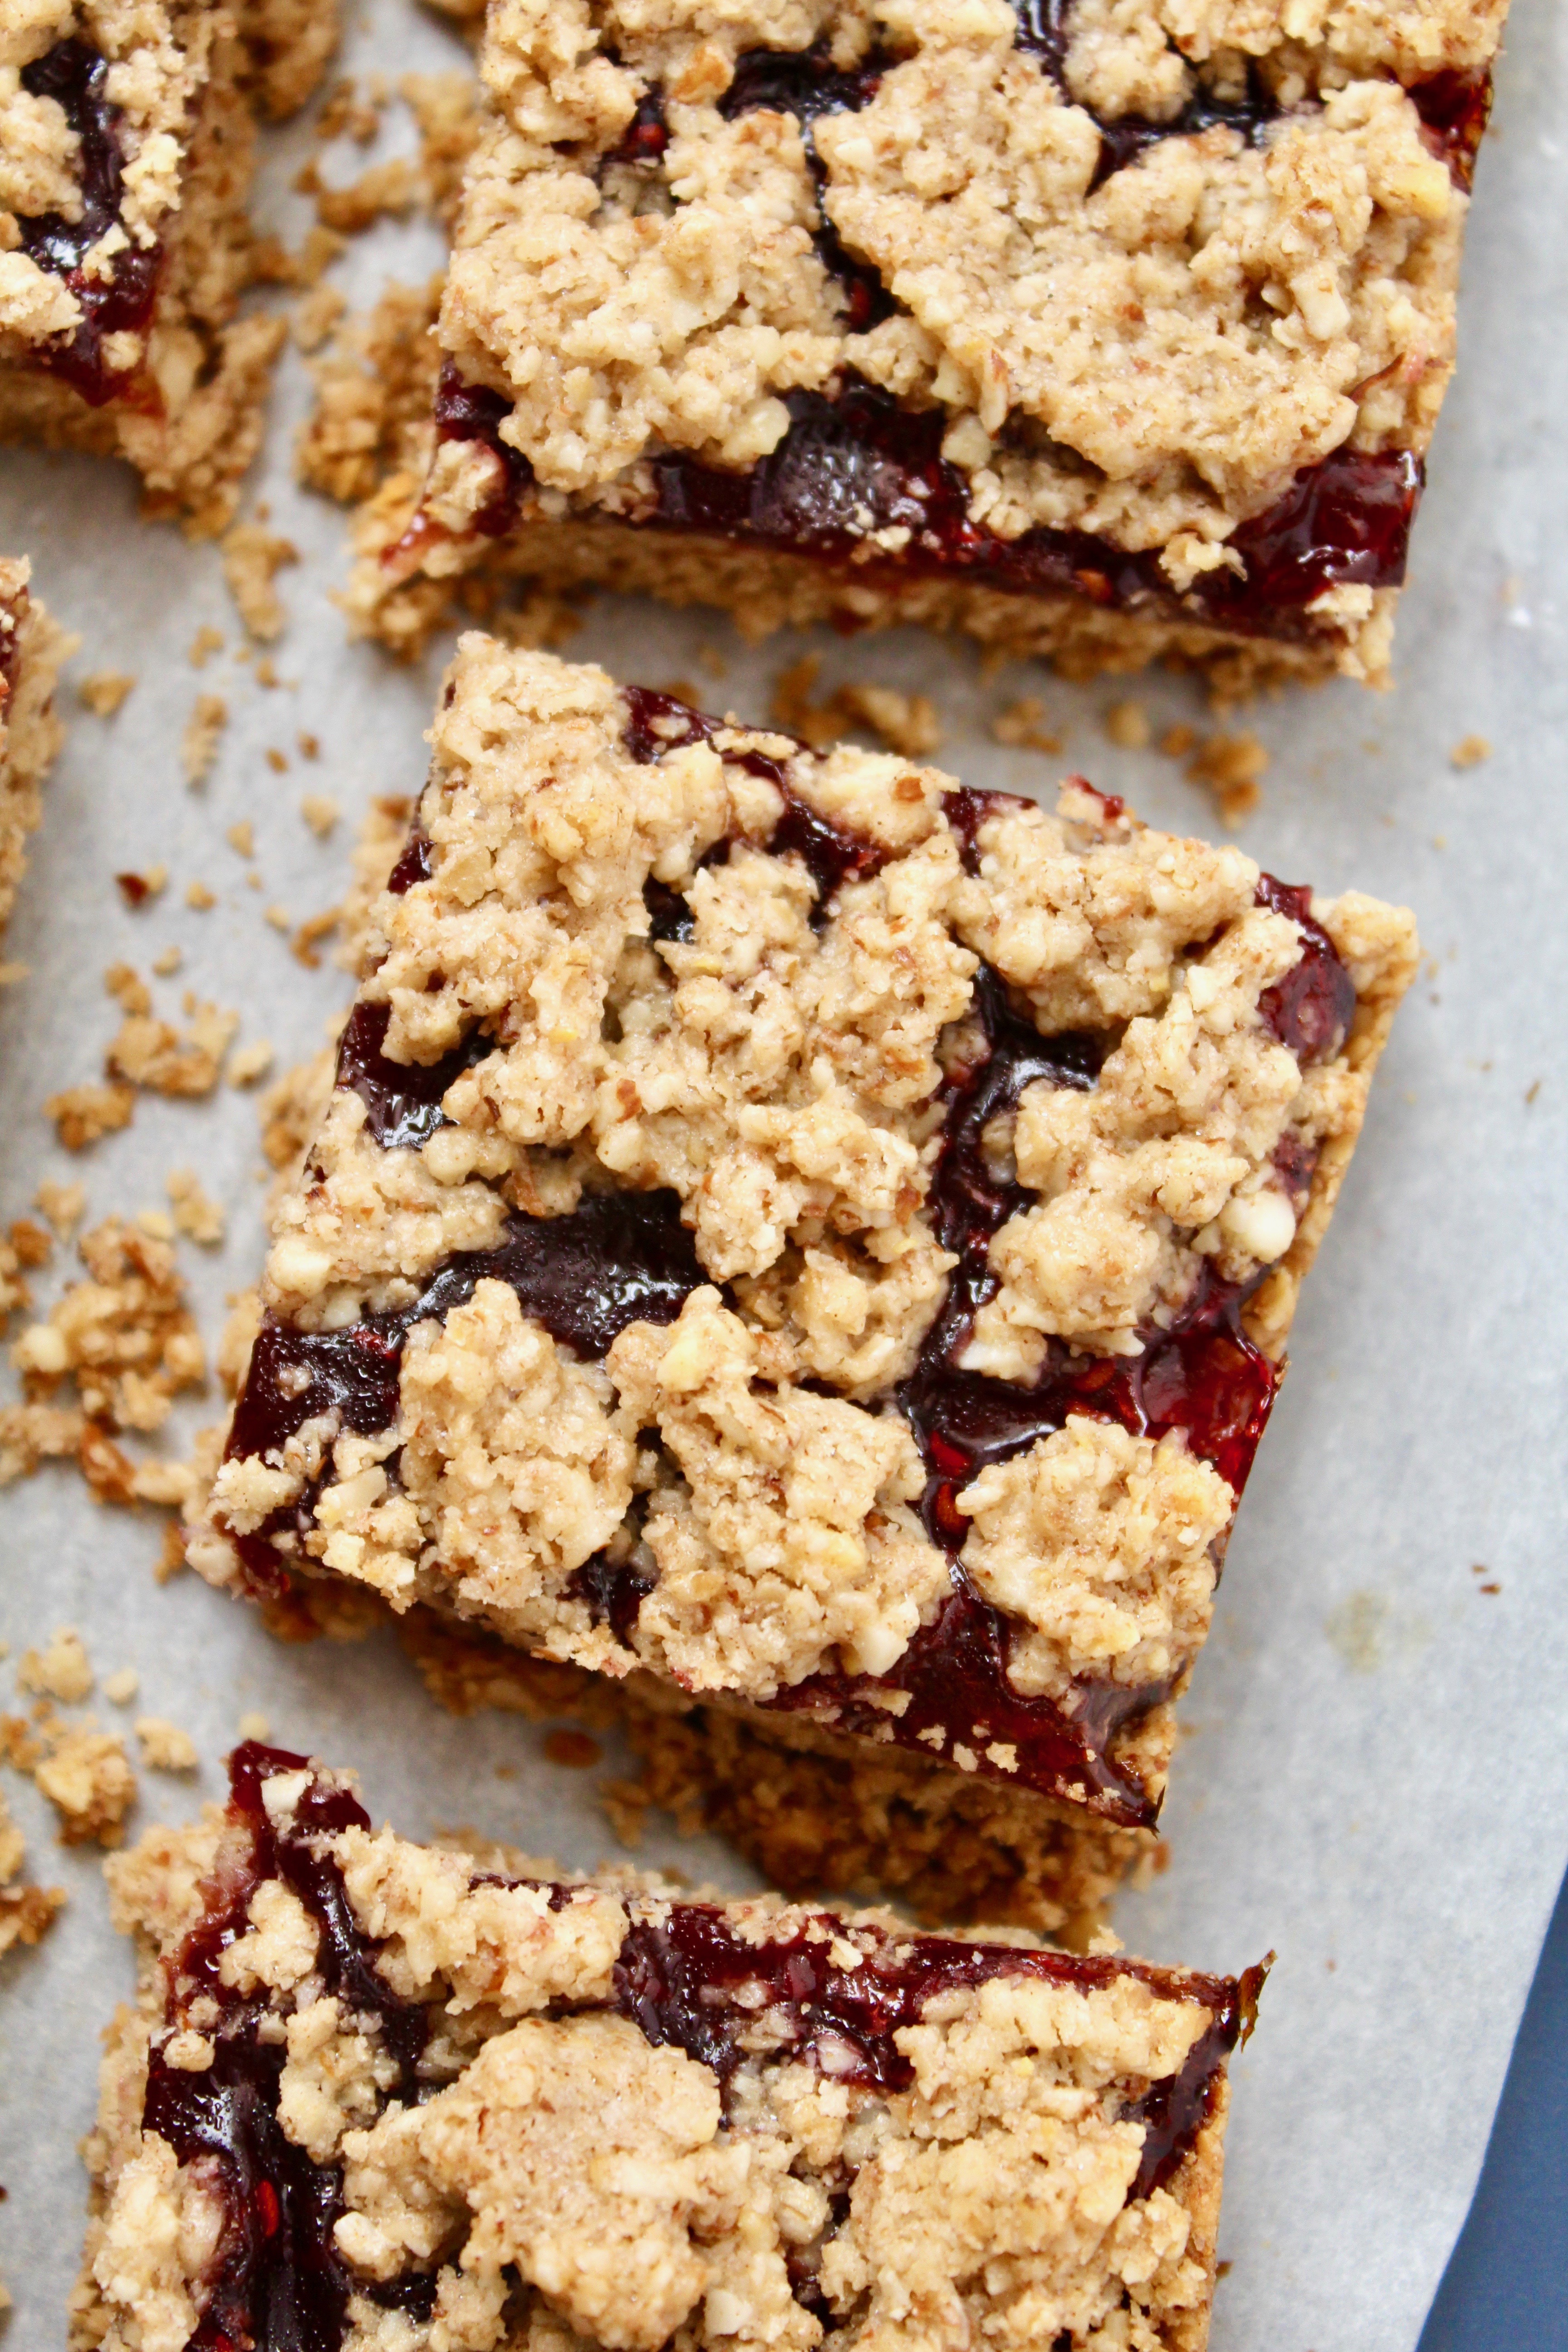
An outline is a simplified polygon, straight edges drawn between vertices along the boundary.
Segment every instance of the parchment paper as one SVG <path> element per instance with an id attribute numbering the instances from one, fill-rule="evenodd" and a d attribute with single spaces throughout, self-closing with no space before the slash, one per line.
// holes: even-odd
<path id="1" fill-rule="evenodd" d="M 1568 1612 L 1563 1588 L 1564 1003 L 1568 991 L 1563 373 L 1568 167 L 1564 17 L 1542 0 L 1519 0 L 1471 226 L 1458 373 L 1438 435 L 1389 698 L 1340 687 L 1253 713 L 1274 762 L 1243 845 L 1285 878 L 1413 902 L 1432 959 L 1401 1017 L 1330 1240 L 1306 1291 L 1286 1385 L 1240 1517 L 1166 1811 L 1171 1869 L 1117 1915 L 1131 1948 L 1226 1969 L 1279 1950 L 1258 2032 L 1237 2066 L 1216 2352 L 1407 2352 L 1465 2211 L 1568 1842 Z M 86 642 L 73 674 L 121 667 L 140 680 L 120 717 L 106 724 L 77 706 L 7 948 L 32 973 L 0 998 L 0 1217 L 25 1213 L 40 1176 L 86 1177 L 92 1217 L 163 1205 L 168 1169 L 191 1163 L 230 1215 L 221 1254 L 181 1244 L 210 1348 L 229 1293 L 259 1267 L 261 1166 L 253 1096 L 139 1103 L 133 1127 L 74 1161 L 55 1148 L 43 1097 L 97 1071 L 118 1019 L 101 970 L 181 944 L 185 969 L 157 993 L 171 1011 L 184 986 L 244 1012 L 243 1038 L 269 1038 L 280 1067 L 315 1047 L 348 982 L 294 962 L 263 910 L 311 914 L 341 894 L 353 823 L 372 794 L 416 791 L 440 649 L 417 671 L 349 645 L 328 593 L 344 561 L 339 513 L 291 487 L 289 453 L 306 384 L 297 352 L 282 373 L 258 494 L 304 559 L 279 581 L 291 616 L 272 692 L 231 658 L 238 633 L 214 551 L 137 524 L 129 478 L 89 461 L 0 455 L 0 548 L 33 553 L 37 586 Z M 74 1472 L 52 1470 L 0 1500 L 0 1629 L 16 1653 L 66 1622 L 83 1629 L 100 1673 L 132 1663 L 142 1677 L 136 1706 L 187 1727 L 204 1757 L 196 1784 L 143 1775 L 139 1826 L 215 1797 L 241 1712 L 263 1711 L 276 1738 L 358 1767 L 371 1809 L 415 1836 L 458 1822 L 587 1864 L 613 1848 L 589 1773 L 551 1767 L 536 1726 L 440 1713 L 390 1643 L 285 1648 L 190 1575 L 156 1589 L 157 1518 L 96 1507 Z M 69 1887 L 69 1908 L 42 1949 L 7 1960 L 0 1992 L 0 2263 L 16 2294 L 12 2352 L 60 2345 L 84 2192 L 74 2145 L 92 2117 L 98 2030 L 130 1986 L 129 1953 L 110 1932 L 95 1852 L 61 1853 L 34 1790 L 7 1777 L 38 1876 Z M 943 761 L 973 783 L 1046 792 L 1077 765 L 1158 822 L 1208 832 L 1215 812 L 1168 760 L 1113 751 L 1098 722 L 1119 687 L 1076 689 L 1019 669 L 988 681 L 972 653 L 909 635 L 851 646 L 824 638 L 824 687 L 847 675 L 932 690 L 944 712 Z M 796 639 L 751 653 L 717 620 L 605 601 L 569 649 L 655 685 L 683 676 L 753 719 Z M 379 0 L 348 43 L 353 70 L 452 65 L 457 44 L 405 0 Z M 336 273 L 356 301 L 439 260 L 436 232 L 415 222 L 361 239 Z M 1068 738 L 1061 761 L 998 747 L 987 719 L 1024 691 L 1042 691 Z M 206 788 L 186 790 L 177 744 L 197 690 L 223 693 L 233 720 Z M 296 242 L 309 214 L 288 184 L 310 144 L 298 128 L 274 142 L 265 175 L 268 217 Z M 720 1845 L 678 1841 L 665 1823 L 647 1854 L 738 1887 L 747 1874 Z M 1184 682 L 1136 686 L 1154 722 L 1212 723 Z M 172 879 L 159 901 L 130 913 L 110 877 L 163 860 Z M 323 848 L 298 813 L 307 791 L 336 796 L 345 819 Z M 198 677 L 185 655 L 204 622 L 231 648 Z M 259 890 L 225 835 L 237 818 L 254 822 Z M 1491 740 L 1491 759 L 1460 773 L 1447 756 L 1470 732 Z M 215 1392 L 170 1429 L 169 1448 L 219 1409 Z M 220 894 L 211 913 L 184 907 L 194 877 Z M 342 183 L 363 159 L 340 147 L 325 166 Z M 404 117 L 375 153 L 413 143 Z"/>

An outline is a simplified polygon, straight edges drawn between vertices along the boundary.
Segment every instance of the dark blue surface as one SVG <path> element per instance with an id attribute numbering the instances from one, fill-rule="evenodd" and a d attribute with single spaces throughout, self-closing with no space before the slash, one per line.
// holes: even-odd
<path id="1" fill-rule="evenodd" d="M 1522 2021 L 1474 2202 L 1421 2336 L 1419 2352 L 1568 2352 L 1568 1885 L 1564 1882 Z"/>

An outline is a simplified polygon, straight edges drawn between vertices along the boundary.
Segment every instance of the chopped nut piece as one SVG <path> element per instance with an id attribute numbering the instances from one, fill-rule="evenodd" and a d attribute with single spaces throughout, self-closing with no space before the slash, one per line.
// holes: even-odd
<path id="1" fill-rule="evenodd" d="M 51 1732 L 48 1752 L 34 1769 L 34 1780 L 59 1814 L 58 1834 L 63 1844 L 73 1845 L 94 1840 L 108 1849 L 122 1843 L 124 1819 L 137 1797 L 137 1785 L 120 1734 L 100 1731 L 89 1723 Z"/>
<path id="2" fill-rule="evenodd" d="M 270 1069 L 275 1056 L 274 1048 L 268 1040 L 256 1040 L 236 1050 L 229 1057 L 226 1074 L 229 1084 L 237 1088 L 247 1087 L 254 1084 Z"/>
<path id="3" fill-rule="evenodd" d="M 153 1769 L 174 1774 L 196 1770 L 200 1758 L 195 1743 L 188 1734 L 163 1717 L 146 1716 L 136 1718 L 134 1727 L 144 1764 Z"/>
<path id="4" fill-rule="evenodd" d="M 990 730 L 995 740 L 1010 747 L 1032 749 L 1047 754 L 1057 754 L 1063 749 L 1060 736 L 1048 724 L 1046 705 L 1038 696 L 1026 696 L 1013 701 L 993 719 Z"/>
<path id="5" fill-rule="evenodd" d="M 173 1205 L 174 1223 L 180 1233 L 205 1246 L 216 1246 L 224 1240 L 225 1218 L 221 1206 L 205 1196 L 195 1172 L 187 1167 L 171 1171 L 166 1180 L 168 1195 Z"/>
<path id="6" fill-rule="evenodd" d="M 281 636 L 287 614 L 272 583 L 278 570 L 299 562 L 299 551 L 289 540 L 269 533 L 257 522 L 234 525 L 222 541 L 224 574 L 240 615 L 252 635 L 268 644 Z"/>
<path id="7" fill-rule="evenodd" d="M 1109 740 L 1119 749 L 1137 751 L 1146 748 L 1151 739 L 1150 722 L 1142 706 L 1136 701 L 1129 699 L 1110 704 L 1104 715 L 1104 730 Z"/>
<path id="8" fill-rule="evenodd" d="M 42 1651 L 29 1648 L 24 1654 L 17 1671 L 18 1687 L 26 1692 L 47 1696 L 67 1704 L 78 1704 L 91 1694 L 95 1678 L 79 1633 L 72 1626 L 58 1627 L 49 1646 Z"/>
<path id="9" fill-rule="evenodd" d="M 182 736 L 181 755 L 185 782 L 195 788 L 205 779 L 216 759 L 221 736 L 229 718 L 226 701 L 215 693 L 198 695 Z"/>
<path id="10" fill-rule="evenodd" d="M 1269 753 L 1256 735 L 1246 731 L 1235 735 L 1216 734 L 1203 740 L 1185 770 L 1190 780 L 1205 786 L 1213 796 L 1222 821 L 1227 827 L 1235 827 L 1254 813 L 1261 799 L 1260 781 L 1269 766 Z"/>
<path id="11" fill-rule="evenodd" d="M 310 794 L 301 799 L 300 812 L 309 827 L 318 839 L 325 839 L 336 825 L 341 813 L 337 802 L 326 795 Z"/>
<path id="12" fill-rule="evenodd" d="M 86 708 L 95 715 L 108 719 L 119 711 L 138 682 L 132 674 L 105 671 L 93 674 L 82 679 L 78 686 L 79 697 Z"/>
<path id="13" fill-rule="evenodd" d="M 134 1109 L 134 1089 L 123 1084 L 95 1085 L 89 1081 L 47 1098 L 44 1112 L 54 1123 L 63 1148 L 76 1152 L 130 1124 Z"/>

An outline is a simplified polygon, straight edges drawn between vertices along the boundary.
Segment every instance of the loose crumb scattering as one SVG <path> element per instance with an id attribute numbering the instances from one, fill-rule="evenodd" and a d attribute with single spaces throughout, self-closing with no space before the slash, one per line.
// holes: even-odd
<path id="1" fill-rule="evenodd" d="M 18 1943 L 27 1947 L 37 1946 L 67 1900 L 63 1889 L 16 1884 L 26 1854 L 24 1835 L 11 1815 L 4 1797 L 0 1793 L 0 1958 Z"/>
<path id="2" fill-rule="evenodd" d="M 172 1217 L 166 1211 L 147 1209 L 137 1213 L 135 1221 L 140 1230 L 159 1241 L 173 1243 L 175 1230 Z"/>
<path id="3" fill-rule="evenodd" d="M 63 1381 L 74 1382 L 84 1415 L 110 1429 L 154 1430 L 163 1423 L 174 1395 L 205 1378 L 203 1349 L 172 1248 L 121 1219 L 109 1218 L 85 1234 L 78 1247 L 89 1278 L 69 1284 L 44 1321 L 27 1327 L 12 1350 L 30 1402 L 52 1402 Z"/>
<path id="4" fill-rule="evenodd" d="M 124 1820 L 137 1798 L 137 1784 L 120 1733 L 100 1731 L 90 1720 L 79 1725 L 47 1729 L 48 1750 L 34 1768 L 34 1781 L 59 1814 L 58 1833 L 61 1843 L 73 1845 L 94 1841 L 110 1849 L 122 1843 Z"/>
<path id="5" fill-rule="evenodd" d="M 317 351 L 336 328 L 347 308 L 347 299 L 341 289 L 323 280 L 303 295 L 294 307 L 290 329 L 300 351 L 310 352 Z"/>
<path id="6" fill-rule="evenodd" d="M 94 1676 L 82 1639 L 76 1627 L 59 1627 L 45 1650 L 28 1648 L 24 1654 L 17 1670 L 17 1685 L 26 1692 L 52 1698 L 65 1704 L 77 1704 L 89 1697 L 94 1686 Z"/>
<path id="7" fill-rule="evenodd" d="M 273 583 L 278 570 L 299 562 L 299 551 L 290 540 L 270 533 L 257 521 L 234 525 L 221 542 L 225 577 L 245 625 L 256 638 L 268 644 L 282 635 L 287 615 Z"/>
<path id="8" fill-rule="evenodd" d="M 312 126 L 312 136 L 322 146 L 340 137 L 348 137 L 363 145 L 375 137 L 381 122 L 382 101 L 374 92 L 363 99 L 353 77 L 342 77 L 327 89 Z"/>
<path id="9" fill-rule="evenodd" d="M 116 874 L 115 880 L 128 907 L 138 908 L 160 895 L 167 884 L 167 867 L 160 864 L 148 868 L 144 872 L 128 871 Z"/>
<path id="10" fill-rule="evenodd" d="M 1227 828 L 1234 828 L 1255 812 L 1261 800 L 1260 782 L 1269 765 L 1269 753 L 1256 735 L 1247 730 L 1235 735 L 1216 734 L 1202 740 L 1185 770 L 1190 780 L 1205 787 L 1213 796 L 1222 822 Z"/>
<path id="11" fill-rule="evenodd" d="M 221 697 L 211 693 L 198 695 L 183 732 L 181 746 L 182 766 L 187 783 L 194 788 L 205 781 L 216 760 L 220 740 L 228 719 L 227 705 Z"/>
<path id="12" fill-rule="evenodd" d="M 185 902 L 190 908 L 200 911 L 208 910 L 217 903 L 216 893 L 201 880 L 194 880 L 186 887 Z"/>
<path id="13" fill-rule="evenodd" d="M 1487 738 L 1478 733 L 1465 735 L 1454 747 L 1449 755 L 1450 765 L 1456 770 L 1464 771 L 1482 763 L 1491 756 L 1492 745 Z"/>
<path id="14" fill-rule="evenodd" d="M 389 283 L 374 305 L 345 321 L 327 352 L 312 365 L 316 400 L 297 444 L 296 463 L 300 481 L 343 504 L 369 499 L 384 478 L 389 497 L 404 488 L 411 499 L 422 474 L 437 368 L 431 333 L 443 284 L 437 277 L 422 287 Z"/>
<path id="15" fill-rule="evenodd" d="M 103 1678 L 101 1687 L 104 1697 L 116 1706 L 128 1706 L 137 1697 L 140 1685 L 140 1679 L 136 1669 L 127 1666 L 113 1671 Z"/>
<path id="16" fill-rule="evenodd" d="M 994 740 L 1012 748 L 1030 749 L 1052 755 L 1061 752 L 1062 738 L 1050 725 L 1046 706 L 1040 697 L 1031 695 L 1017 698 L 997 714 L 991 722 L 991 731 Z"/>
<path id="17" fill-rule="evenodd" d="M 182 1234 L 205 1247 L 220 1245 L 225 1236 L 225 1218 L 222 1207 L 206 1196 L 195 1171 L 187 1167 L 171 1171 L 165 1181 L 175 1227 Z"/>
<path id="18" fill-rule="evenodd" d="M 144 1764 L 151 1769 L 171 1773 L 195 1772 L 200 1760 L 195 1744 L 188 1734 L 165 1718 L 150 1716 L 137 1717 L 134 1727 Z"/>
<path id="19" fill-rule="evenodd" d="M 203 625 L 197 631 L 189 649 L 187 657 L 192 667 L 199 670 L 204 668 L 211 656 L 224 651 L 225 640 L 222 633 L 210 625 Z"/>
<path id="20" fill-rule="evenodd" d="M 369 165 L 353 183 L 342 188 L 324 184 L 313 161 L 295 178 L 296 191 L 315 196 L 318 219 L 324 227 L 342 236 L 357 236 L 372 226 L 382 215 L 405 216 L 419 201 L 422 192 L 421 172 L 411 159 L 397 156 Z"/>
<path id="21" fill-rule="evenodd" d="M 868 683 L 846 682 L 821 703 L 811 699 L 821 657 L 809 654 L 778 675 L 769 710 L 773 723 L 821 752 L 854 730 L 872 732 L 900 756 L 917 760 L 934 751 L 942 740 L 936 707 L 929 697 Z M 689 687 L 677 698 L 695 703 L 701 698 L 698 689 Z"/>
<path id="22" fill-rule="evenodd" d="M 341 813 L 337 803 L 327 795 L 309 794 L 300 801 L 300 813 L 307 824 L 318 839 L 324 839 L 330 835 L 339 820 Z"/>
<path id="23" fill-rule="evenodd" d="M 1147 747 L 1151 738 L 1150 721 L 1142 705 L 1135 700 L 1128 699 L 1110 704 L 1104 715 L 1104 731 L 1113 745 L 1122 750 L 1139 751 Z"/>
<path id="24" fill-rule="evenodd" d="M 59 1142 L 68 1150 L 79 1151 L 129 1125 L 134 1110 L 134 1088 L 123 1084 L 99 1084 L 88 1082 L 46 1098 L 45 1114 L 55 1125 Z"/>
<path id="25" fill-rule="evenodd" d="M 456 210 L 463 171 L 483 126 L 479 79 L 472 72 L 458 69 L 432 73 L 406 72 L 398 82 L 399 93 L 416 117 L 420 137 L 420 159 L 425 201 L 438 220 L 448 226 Z"/>
<path id="26" fill-rule="evenodd" d="M 243 857 L 249 859 L 255 856 L 253 824 L 247 819 L 236 822 L 227 828 L 226 837 L 230 846 Z"/>
<path id="27" fill-rule="evenodd" d="M 229 1057 L 226 1073 L 229 1084 L 236 1088 L 247 1087 L 264 1076 L 270 1068 L 275 1057 L 275 1050 L 268 1040 L 256 1040 L 236 1050 Z"/>
<path id="28" fill-rule="evenodd" d="M 176 945 L 171 944 L 161 951 L 153 961 L 151 969 L 156 977 L 170 978 L 179 971 L 183 959 L 182 950 Z"/>
<path id="29" fill-rule="evenodd" d="M 78 688 L 79 698 L 89 710 L 100 718 L 108 719 L 118 713 L 138 681 L 133 674 L 104 670 L 82 678 Z"/>

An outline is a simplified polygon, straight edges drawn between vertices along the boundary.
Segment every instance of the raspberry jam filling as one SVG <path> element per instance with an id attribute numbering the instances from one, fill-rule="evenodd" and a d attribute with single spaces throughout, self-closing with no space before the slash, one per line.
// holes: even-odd
<path id="1" fill-rule="evenodd" d="M 337 2352 L 347 2336 L 351 2296 L 427 2324 L 436 2305 L 435 2268 L 377 2282 L 350 2269 L 332 2234 L 345 2210 L 342 2163 L 314 2161 L 283 2132 L 277 2109 L 287 2050 L 265 1990 L 244 1995 L 219 1976 L 222 1955 L 247 1932 L 249 1903 L 264 1881 L 280 1882 L 299 1899 L 319 1933 L 314 1974 L 392 2063 L 378 2098 L 414 2106 L 438 2086 L 420 2074 L 431 2027 L 425 2007 L 397 1995 L 378 1967 L 382 1947 L 358 1926 L 336 1859 L 320 1842 L 371 1821 L 352 1792 L 316 1775 L 304 1757 L 247 1742 L 231 1755 L 229 1819 L 247 1838 L 247 1857 L 205 1890 L 208 1906 L 166 1968 L 164 2028 L 153 2040 L 141 2123 L 166 2141 L 182 2166 L 200 2164 L 224 2214 L 217 2247 L 199 2286 L 200 2314 L 187 2352 Z M 556 2003 L 556 2013 L 607 2009 L 635 2023 L 652 2045 L 678 2047 L 728 2084 L 746 2056 L 809 2062 L 837 2081 L 884 2095 L 909 2088 L 914 2070 L 894 2039 L 941 1993 L 1007 1976 L 1027 1976 L 1090 1991 L 1135 1976 L 1161 1998 L 1198 2003 L 1210 2019 L 1175 2074 L 1110 2085 L 1117 2119 L 1142 2124 L 1145 2133 L 1129 2202 L 1169 2183 L 1213 2113 L 1225 2059 L 1251 2029 L 1264 1969 L 1234 1979 L 1171 1973 L 1134 1963 L 942 1939 L 897 1940 L 873 1927 L 854 1930 L 862 1958 L 849 1970 L 828 1964 L 841 1925 L 825 1914 L 785 1937 L 743 1941 L 716 1906 L 674 1902 L 658 1919 L 630 1924 L 615 1965 L 609 2002 Z M 211 2065 L 195 2072 L 167 2063 L 169 2034 L 199 2029 L 214 2044 Z M 269 1780 L 298 1773 L 306 1779 L 286 1827 L 275 1827 L 262 1795 Z M 795 2293 L 827 2318 L 809 2265 L 795 2279 Z M 552 1911 L 571 1904 L 571 1886 L 550 1886 Z M 775 2040 L 758 2051 L 763 2015 Z M 485 1875 L 473 1883 L 535 1885 Z"/>
<path id="2" fill-rule="evenodd" d="M 817 1673 L 777 1694 L 774 1710 L 809 1714 L 832 1729 L 945 1758 L 985 1777 L 1068 1798 L 1122 1828 L 1152 1827 L 1160 1807 L 1125 1744 L 1175 1687 L 1082 1676 L 1061 1699 L 1018 1694 L 1007 1675 L 1016 1622 L 979 1595 L 960 1563 L 970 1524 L 957 1496 L 980 1471 L 1059 1431 L 1072 1413 L 1110 1420 L 1155 1440 L 1174 1430 L 1241 1495 L 1274 1398 L 1279 1372 L 1245 1332 L 1241 1312 L 1253 1287 L 1223 1282 L 1207 1268 L 1173 1319 L 1142 1329 L 1137 1356 L 1092 1357 L 1052 1339 L 1039 1377 L 1025 1385 L 967 1370 L 961 1364 L 977 1312 L 996 1291 L 988 1252 L 1000 1227 L 1035 1204 L 1035 1194 L 987 1161 L 984 1133 L 1037 1083 L 1091 1091 L 1113 1036 L 1091 1031 L 1045 1036 L 1014 1005 L 999 973 L 982 963 L 969 1009 L 972 1058 L 943 1079 L 942 1146 L 927 1197 L 935 1238 L 956 1257 L 942 1307 L 897 1398 L 927 1465 L 921 1519 L 948 1559 L 952 1591 L 885 1676 Z M 416 1321 L 443 1318 L 487 1276 L 510 1283 L 526 1312 L 580 1358 L 598 1360 L 632 1320 L 675 1321 L 685 1297 L 706 1279 L 673 1192 L 586 1194 L 574 1212 L 549 1220 L 511 1213 L 500 1246 L 452 1257 L 409 1307 L 317 1334 L 268 1319 L 257 1339 L 227 1445 L 230 1459 L 273 1454 L 309 1424 L 331 1415 L 335 1430 L 373 1436 L 396 1425 L 403 1341 Z M 1257 903 L 1298 923 L 1302 943 L 1296 963 L 1258 1000 L 1262 1020 L 1304 1068 L 1340 1052 L 1355 1010 L 1354 984 L 1310 908 L 1310 891 L 1261 877 Z M 372 1132 L 387 1144 L 421 1142 L 444 1120 L 440 1099 L 453 1079 L 495 1047 L 482 1032 L 428 1068 L 385 1057 L 386 1008 L 361 1004 L 344 1034 L 337 1083 L 361 1094 Z M 818 925 L 843 884 L 875 874 L 888 853 L 811 810 L 789 786 L 787 761 L 740 746 L 721 753 L 772 782 L 785 803 L 767 847 L 801 857 L 816 889 Z M 567 1589 L 628 1648 L 654 1578 L 638 1550 L 597 1554 L 575 1571 Z M 638 762 L 725 733 L 724 724 L 665 694 L 628 688 L 624 742 Z M 308 1536 L 322 1477 L 252 1533 L 234 1538 L 253 1588 L 276 1594 L 288 1587 L 288 1567 L 272 1538 Z M 972 873 L 985 821 L 1032 805 L 1005 794 L 956 790 L 943 806 Z M 690 937 L 691 909 L 676 889 L 651 882 L 644 891 L 655 940 Z M 1310 1192 L 1316 1154 L 1289 1136 L 1277 1154 L 1277 1173 L 1299 1213 Z M 416 824 L 390 886 L 405 888 L 429 874 L 429 842 Z"/>
<path id="3" fill-rule="evenodd" d="M 82 320 L 68 340 L 44 347 L 30 363 L 67 383 L 89 406 L 101 406 L 123 391 L 137 371 L 112 368 L 104 351 L 107 337 L 121 331 L 144 332 L 152 319 L 163 258 L 161 247 L 131 246 L 113 257 L 103 275 L 87 276 L 82 266 L 90 248 L 120 220 L 124 161 L 119 136 L 120 110 L 103 96 L 110 67 L 101 56 L 80 40 L 68 38 L 20 70 L 21 84 L 32 96 L 55 100 L 79 142 L 80 218 L 69 223 L 56 212 L 17 219 L 22 248 L 38 267 L 63 279 L 82 306 Z"/>

